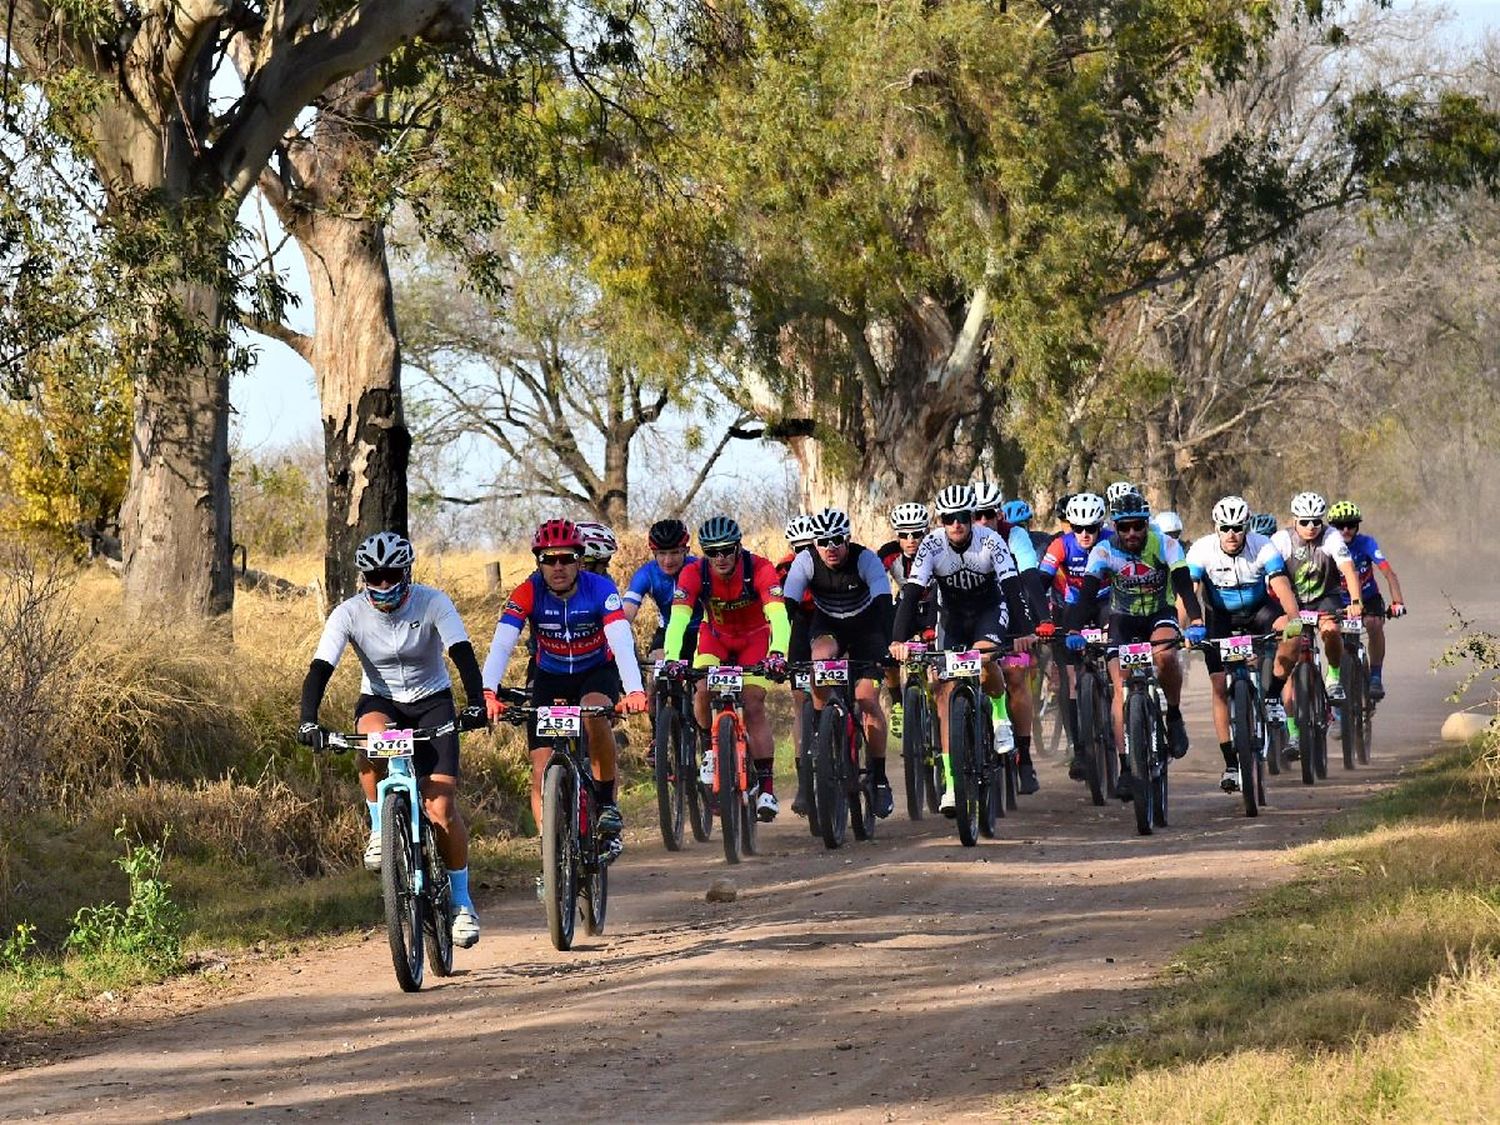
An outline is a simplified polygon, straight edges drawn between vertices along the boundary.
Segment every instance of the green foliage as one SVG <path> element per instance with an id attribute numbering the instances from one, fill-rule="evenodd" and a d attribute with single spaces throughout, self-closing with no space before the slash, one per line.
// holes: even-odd
<path id="1" fill-rule="evenodd" d="M 237 542 L 246 546 L 252 559 L 318 551 L 322 543 L 325 495 L 321 486 L 320 450 L 289 451 L 266 457 L 236 456 L 232 463 L 230 484 Z"/>
<path id="2" fill-rule="evenodd" d="M 21 975 L 29 971 L 33 963 L 32 956 L 36 942 L 35 935 L 36 927 L 26 922 L 18 922 L 10 935 L 0 942 L 0 971 Z"/>
<path id="3" fill-rule="evenodd" d="M 125 909 L 114 903 L 82 908 L 75 914 L 66 946 L 85 960 L 119 956 L 135 962 L 160 975 L 168 975 L 180 965 L 183 913 L 170 896 L 171 886 L 161 876 L 166 834 L 160 842 L 148 845 L 143 842 L 129 843 L 124 826 L 116 829 L 115 838 L 125 843 L 125 854 L 116 862 L 129 880 L 129 898 Z"/>

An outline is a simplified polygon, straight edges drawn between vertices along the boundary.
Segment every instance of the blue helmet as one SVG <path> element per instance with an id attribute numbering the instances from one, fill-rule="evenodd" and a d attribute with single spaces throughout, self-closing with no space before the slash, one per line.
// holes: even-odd
<path id="1" fill-rule="evenodd" d="M 1013 499 L 1004 504 L 1002 512 L 1004 519 L 1011 524 L 1024 524 L 1030 521 L 1034 515 L 1031 505 L 1023 499 Z"/>
<path id="2" fill-rule="evenodd" d="M 1111 519 L 1115 520 L 1136 518 L 1149 519 L 1151 514 L 1149 504 L 1140 492 L 1132 489 L 1118 494 L 1111 503 Z"/>
<path id="3" fill-rule="evenodd" d="M 738 545 L 742 539 L 741 528 L 733 518 L 721 515 L 716 515 L 707 519 L 701 526 L 698 533 L 699 542 L 702 549 L 719 546 Z"/>

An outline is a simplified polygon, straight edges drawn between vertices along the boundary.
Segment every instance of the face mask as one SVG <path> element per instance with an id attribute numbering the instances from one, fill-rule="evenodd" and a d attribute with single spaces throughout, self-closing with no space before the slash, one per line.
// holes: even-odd
<path id="1" fill-rule="evenodd" d="M 374 607 L 382 612 L 389 613 L 394 612 L 401 604 L 409 589 L 409 582 L 403 581 L 387 590 L 366 589 L 366 593 Z"/>

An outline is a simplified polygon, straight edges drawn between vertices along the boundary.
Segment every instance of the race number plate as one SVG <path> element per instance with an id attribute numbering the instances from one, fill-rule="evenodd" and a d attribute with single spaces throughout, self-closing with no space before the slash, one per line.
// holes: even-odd
<path id="1" fill-rule="evenodd" d="M 1149 642 L 1120 645 L 1119 658 L 1122 667 L 1133 667 L 1148 666 L 1152 663 L 1153 655 L 1153 645 Z"/>
<path id="2" fill-rule="evenodd" d="M 807 671 L 794 671 L 792 677 L 792 685 L 794 690 L 803 691 L 809 691 L 811 684 L 811 674 Z"/>
<path id="3" fill-rule="evenodd" d="M 1082 636 L 1086 643 L 1100 645 L 1104 644 L 1106 639 L 1104 630 L 1096 628 L 1085 628 L 1080 631 L 1080 635 Z"/>
<path id="4" fill-rule="evenodd" d="M 1304 626 L 1316 627 L 1322 615 L 1318 610 L 1301 609 L 1298 615 L 1299 619 Z"/>
<path id="5" fill-rule="evenodd" d="M 581 730 L 581 709 L 577 706 L 548 706 L 537 708 L 535 715 L 535 730 L 538 737 L 568 737 L 578 735 Z"/>
<path id="6" fill-rule="evenodd" d="M 656 678 L 660 678 L 666 663 L 665 659 L 659 659 L 654 661 L 653 670 L 653 676 Z"/>
<path id="7" fill-rule="evenodd" d="M 982 667 L 982 653 L 978 650 L 968 650 L 966 651 L 945 653 L 945 657 L 942 678 L 948 679 L 980 676 Z"/>
<path id="8" fill-rule="evenodd" d="M 909 656 L 919 656 L 928 652 L 928 645 L 924 642 L 909 642 L 906 647 L 907 652 Z"/>
<path id="9" fill-rule="evenodd" d="M 814 684 L 818 687 L 836 686 L 847 683 L 849 679 L 849 669 L 847 660 L 832 660 L 828 661 L 815 661 L 813 668 Z"/>
<path id="10" fill-rule="evenodd" d="M 410 758 L 414 751 L 414 733 L 411 728 L 372 732 L 367 735 L 365 753 L 368 758 L 377 759 Z"/>
<path id="11" fill-rule="evenodd" d="M 1239 635 L 1222 639 L 1218 642 L 1222 658 L 1226 661 L 1245 661 L 1252 658 L 1254 646 L 1252 637 L 1248 635 Z"/>
<path id="12" fill-rule="evenodd" d="M 1365 633 L 1365 627 L 1363 621 L 1358 618 L 1346 618 L 1341 619 L 1340 625 L 1340 629 L 1343 634 L 1352 635 L 1360 635 Z"/>
<path id="13" fill-rule="evenodd" d="M 743 690 L 744 680 L 743 668 L 736 666 L 716 666 L 709 669 L 708 680 L 709 691 L 736 692 Z"/>

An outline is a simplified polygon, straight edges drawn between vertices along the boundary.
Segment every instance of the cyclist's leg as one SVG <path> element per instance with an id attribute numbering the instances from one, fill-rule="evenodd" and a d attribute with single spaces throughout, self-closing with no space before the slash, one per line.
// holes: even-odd
<path id="1" fill-rule="evenodd" d="M 1385 627 L 1386 604 L 1382 596 L 1377 594 L 1366 600 L 1363 619 L 1366 630 L 1366 643 L 1368 658 L 1372 676 L 1378 678 L 1383 666 L 1386 648 Z"/>
<path id="2" fill-rule="evenodd" d="M 433 828 L 439 853 L 450 871 L 467 868 L 468 840 L 466 827 L 456 803 L 456 789 L 459 772 L 459 740 L 458 731 L 454 730 L 430 742 L 418 745 L 414 764 L 425 811 Z M 413 726 L 435 727 L 455 720 L 456 712 L 451 693 L 445 691 L 410 707 Z M 467 888 L 465 884 L 463 901 L 467 901 Z"/>
<path id="3" fill-rule="evenodd" d="M 387 730 L 394 725 L 396 707 L 393 701 L 370 695 L 361 695 L 355 709 L 356 728 L 357 733 L 370 733 Z M 384 761 L 372 761 L 360 750 L 356 759 L 359 784 L 365 800 L 371 811 L 372 825 L 378 829 L 379 813 L 376 804 L 378 783 L 385 777 L 386 767 Z"/>
<path id="4" fill-rule="evenodd" d="M 1159 680 L 1170 709 L 1180 707 L 1182 684 L 1182 674 L 1175 647 L 1155 650 L 1153 657 Z M 1153 643 L 1166 642 L 1179 639 L 1182 635 L 1174 618 L 1163 618 L 1154 624 L 1149 637 Z"/>

